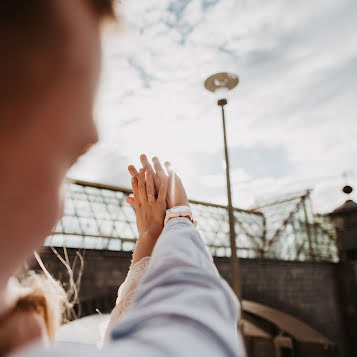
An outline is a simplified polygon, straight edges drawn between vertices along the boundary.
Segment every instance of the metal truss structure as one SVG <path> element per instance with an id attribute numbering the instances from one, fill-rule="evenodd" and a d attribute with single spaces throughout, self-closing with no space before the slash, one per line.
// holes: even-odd
<path id="1" fill-rule="evenodd" d="M 310 190 L 302 193 L 263 205 L 253 210 L 234 209 L 236 234 L 237 252 L 239 257 L 246 258 L 266 258 L 288 260 L 315 260 L 338 261 L 335 232 L 328 217 L 313 215 L 310 198 Z M 112 186 L 95 184 L 81 181 L 72 181 L 69 185 L 66 196 L 64 216 L 55 228 L 53 235 L 47 238 L 46 245 L 71 247 L 76 248 L 122 250 L 126 251 L 133 250 L 137 237 L 137 233 L 134 210 L 125 201 L 131 190 Z M 195 217 L 198 222 L 198 228 L 206 244 L 214 256 L 230 256 L 228 212 L 226 206 L 194 201 L 190 201 Z"/>

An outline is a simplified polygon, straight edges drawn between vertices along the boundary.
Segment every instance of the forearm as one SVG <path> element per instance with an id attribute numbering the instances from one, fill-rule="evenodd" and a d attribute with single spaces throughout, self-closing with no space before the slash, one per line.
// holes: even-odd
<path id="1" fill-rule="evenodd" d="M 143 258 L 152 255 L 153 249 L 156 243 L 158 237 L 154 237 L 148 234 L 144 233 L 138 237 L 138 239 L 133 253 L 131 265 L 132 266 L 138 262 Z"/>
<path id="2" fill-rule="evenodd" d="M 132 302 L 137 286 L 141 280 L 155 245 L 158 237 L 144 233 L 139 236 L 134 249 L 130 268 L 127 277 L 120 287 L 118 293 L 116 305 L 113 309 L 111 314 L 110 319 L 105 336 L 105 340 L 108 340 L 110 332 L 122 316 L 129 308 Z"/>
<path id="3" fill-rule="evenodd" d="M 113 339 L 126 340 L 135 331 L 135 335 L 150 340 L 152 344 L 172 355 L 189 352 L 188 347 L 179 343 L 178 336 L 191 340 L 194 345 L 194 349 L 210 356 L 213 350 L 222 352 L 218 355 L 233 356 L 245 356 L 240 337 L 237 331 L 238 307 L 237 299 L 225 281 L 220 277 L 206 248 L 197 231 L 186 218 L 176 218 L 169 221 L 155 247 L 145 276 L 139 285 L 132 305 L 112 334 Z M 164 332 L 172 335 L 172 340 L 161 340 L 162 326 L 165 326 Z M 151 332 L 147 331 L 144 326 L 150 326 Z"/>

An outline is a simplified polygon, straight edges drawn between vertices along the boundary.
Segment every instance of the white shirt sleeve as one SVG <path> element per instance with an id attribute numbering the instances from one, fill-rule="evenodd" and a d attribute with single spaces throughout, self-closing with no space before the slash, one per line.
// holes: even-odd
<path id="1" fill-rule="evenodd" d="M 229 286 L 219 275 L 212 258 L 198 232 L 187 218 L 172 218 L 165 227 L 155 247 L 149 264 L 143 279 L 138 286 L 132 304 L 111 333 L 112 342 L 100 351 L 95 351 L 85 347 L 81 351 L 69 346 L 66 351 L 62 348 L 45 351 L 36 349 L 34 354 L 29 351 L 22 356 L 62 356 L 66 353 L 75 353 L 77 357 L 82 356 L 93 356 L 172 357 L 197 356 L 214 357 L 225 356 L 229 357 L 245 355 L 242 339 L 237 329 L 239 305 L 236 297 Z"/>

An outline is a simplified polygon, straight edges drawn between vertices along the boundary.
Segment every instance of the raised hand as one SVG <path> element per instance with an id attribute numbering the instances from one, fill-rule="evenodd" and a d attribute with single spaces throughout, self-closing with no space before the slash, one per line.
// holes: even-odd
<path id="1" fill-rule="evenodd" d="M 147 171 L 152 173 L 154 178 L 155 187 L 155 191 L 157 194 L 161 178 L 168 178 L 168 191 L 166 200 L 168 208 L 181 205 L 189 206 L 187 195 L 181 180 L 174 171 L 173 171 L 169 162 L 165 162 L 167 175 L 161 164 L 160 160 L 156 157 L 152 158 L 154 169 L 150 164 L 145 154 L 141 154 L 140 158 L 142 165 Z M 128 169 L 133 178 L 138 177 L 138 172 L 134 165 L 130 165 Z M 130 203 L 133 207 L 133 198 L 129 197 L 126 202 Z"/>
<path id="2" fill-rule="evenodd" d="M 138 241 L 133 256 L 133 264 L 145 256 L 150 255 L 163 228 L 166 209 L 176 206 L 189 206 L 187 195 L 181 180 L 172 169 L 170 162 L 165 162 L 166 172 L 162 166 L 160 160 L 156 157 L 152 158 L 153 168 L 146 157 L 143 153 L 140 158 L 143 168 L 138 171 L 132 164 L 127 168 L 132 176 L 132 186 L 134 197 L 128 197 L 127 202 L 136 210 L 137 224 L 139 235 Z"/>
<path id="3" fill-rule="evenodd" d="M 158 193 L 157 195 L 155 191 L 153 173 L 149 170 L 141 168 L 137 176 L 132 178 L 132 185 L 134 197 L 130 201 L 136 212 L 139 236 L 145 235 L 151 239 L 157 239 L 163 228 L 163 223 L 167 207 L 166 202 L 168 178 L 160 175 L 160 185 Z"/>
<path id="4" fill-rule="evenodd" d="M 171 165 L 169 162 L 165 162 L 165 166 L 169 176 L 168 186 L 167 201 L 168 208 L 171 208 L 175 206 L 190 206 L 189 203 L 185 189 L 181 180 L 173 170 L 172 171 Z"/>
<path id="5" fill-rule="evenodd" d="M 140 157 L 140 159 L 142 166 L 147 172 L 151 172 L 154 180 L 155 192 L 155 194 L 157 194 L 159 190 L 160 184 L 160 176 L 156 174 L 153 168 L 149 162 L 146 155 L 143 153 Z M 138 178 L 139 173 L 133 164 L 128 167 L 129 172 L 134 179 L 134 177 Z M 130 196 L 127 200 L 128 203 L 132 205 L 133 201 L 131 197 Z"/>

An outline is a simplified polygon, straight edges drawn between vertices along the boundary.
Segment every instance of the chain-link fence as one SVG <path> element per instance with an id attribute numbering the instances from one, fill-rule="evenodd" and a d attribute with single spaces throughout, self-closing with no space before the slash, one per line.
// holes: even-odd
<path id="1" fill-rule="evenodd" d="M 234 209 L 235 220 L 237 251 L 239 257 L 250 258 L 268 258 L 288 260 L 316 260 L 337 261 L 337 254 L 335 232 L 327 217 L 314 215 L 311 207 L 310 190 L 302 193 L 263 205 L 253 210 Z M 66 196 L 64 216 L 55 229 L 53 235 L 47 238 L 46 244 L 53 246 L 64 246 L 76 248 L 119 250 L 127 251 L 133 250 L 137 237 L 137 232 L 135 220 L 135 212 L 125 201 L 131 191 L 123 188 L 78 181 L 69 184 Z M 194 215 L 198 222 L 198 228 L 205 242 L 214 256 L 230 256 L 228 212 L 226 206 L 194 201 L 190 201 Z"/>

